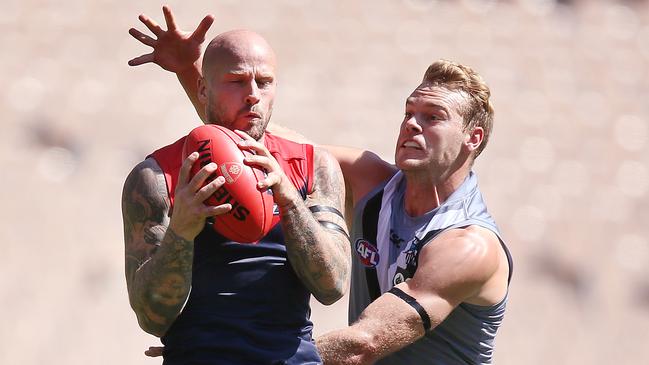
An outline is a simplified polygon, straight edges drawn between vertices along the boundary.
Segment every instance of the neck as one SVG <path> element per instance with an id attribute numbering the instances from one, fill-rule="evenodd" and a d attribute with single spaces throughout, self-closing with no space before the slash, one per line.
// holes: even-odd
<path id="1" fill-rule="evenodd" d="M 412 217 L 420 216 L 438 207 L 448 199 L 452 193 L 458 189 L 468 175 L 470 170 L 468 167 L 453 171 L 449 176 L 441 177 L 408 172 L 404 171 L 406 186 L 404 197 L 404 207 L 408 215 Z"/>

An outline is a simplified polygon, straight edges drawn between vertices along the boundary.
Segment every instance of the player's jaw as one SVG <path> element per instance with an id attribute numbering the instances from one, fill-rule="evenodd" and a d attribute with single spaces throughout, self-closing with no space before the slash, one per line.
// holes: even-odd
<path id="1" fill-rule="evenodd" d="M 223 126 L 231 130 L 240 130 L 245 132 L 258 141 L 263 135 L 271 113 L 265 113 L 253 107 L 246 106 L 234 113 L 229 112 L 223 108 L 210 108 L 208 111 L 208 121 L 211 123 Z"/>

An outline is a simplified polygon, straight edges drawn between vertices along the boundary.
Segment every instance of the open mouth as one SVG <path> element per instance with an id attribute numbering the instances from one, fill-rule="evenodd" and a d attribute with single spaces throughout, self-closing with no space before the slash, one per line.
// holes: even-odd
<path id="1" fill-rule="evenodd" d="M 407 148 L 412 148 L 416 149 L 421 150 L 422 148 L 419 144 L 413 141 L 407 141 L 402 144 L 402 147 Z"/>

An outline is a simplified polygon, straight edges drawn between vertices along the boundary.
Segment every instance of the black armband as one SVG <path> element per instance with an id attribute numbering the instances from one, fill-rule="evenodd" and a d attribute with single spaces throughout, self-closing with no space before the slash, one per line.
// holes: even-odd
<path id="1" fill-rule="evenodd" d="M 320 212 L 328 212 L 333 213 L 344 219 L 344 217 L 342 213 L 334 207 L 321 205 L 314 205 L 307 208 L 313 213 Z"/>
<path id="2" fill-rule="evenodd" d="M 313 205 L 308 208 L 312 213 L 321 212 L 328 212 L 333 213 L 344 219 L 344 217 L 340 211 L 335 208 L 330 206 L 318 205 Z M 330 221 L 318 220 L 318 221 L 323 227 L 337 231 L 345 235 L 349 240 L 349 236 L 345 230 L 339 225 Z"/>
<path id="3" fill-rule="evenodd" d="M 337 231 L 345 235 L 348 240 L 350 238 L 346 231 L 339 225 L 335 223 L 327 221 L 322 220 L 318 220 L 318 221 L 323 227 Z"/>
<path id="4" fill-rule="evenodd" d="M 402 290 L 396 287 L 394 287 L 387 292 L 396 296 L 401 299 L 415 309 L 418 313 L 420 315 L 425 332 L 429 331 L 431 327 L 431 323 L 430 318 L 424 308 L 418 303 L 416 299 L 402 291 Z"/>

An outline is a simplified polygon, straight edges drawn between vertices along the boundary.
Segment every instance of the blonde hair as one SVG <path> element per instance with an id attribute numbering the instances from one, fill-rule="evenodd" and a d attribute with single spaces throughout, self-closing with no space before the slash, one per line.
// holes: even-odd
<path id="1" fill-rule="evenodd" d="M 467 101 L 460 109 L 459 112 L 463 119 L 464 130 L 470 131 L 477 127 L 482 127 L 484 131 L 483 141 L 476 151 L 474 157 L 475 158 L 483 151 L 487 143 L 492 130 L 493 124 L 494 110 L 490 98 L 491 93 L 489 88 L 485 82 L 479 74 L 469 67 L 447 60 L 438 60 L 429 66 L 424 75 L 422 83 L 431 84 L 445 88 L 451 91 L 457 91 L 461 92 Z"/>

